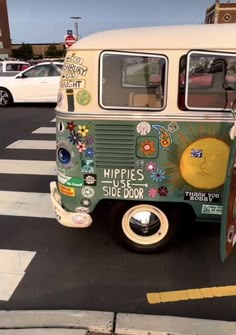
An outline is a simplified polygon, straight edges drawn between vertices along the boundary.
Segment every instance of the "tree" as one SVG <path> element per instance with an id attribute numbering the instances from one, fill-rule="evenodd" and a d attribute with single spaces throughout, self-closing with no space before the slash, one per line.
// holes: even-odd
<path id="1" fill-rule="evenodd" d="M 12 56 L 18 59 L 27 60 L 32 59 L 34 55 L 32 46 L 29 44 L 22 43 L 22 45 L 18 48 L 14 50 L 12 50 Z"/>
<path id="2" fill-rule="evenodd" d="M 56 44 L 51 44 L 48 48 L 46 52 L 45 51 L 45 56 L 48 57 L 56 58 L 57 57 L 62 57 L 64 54 L 64 50 L 57 50 Z"/>

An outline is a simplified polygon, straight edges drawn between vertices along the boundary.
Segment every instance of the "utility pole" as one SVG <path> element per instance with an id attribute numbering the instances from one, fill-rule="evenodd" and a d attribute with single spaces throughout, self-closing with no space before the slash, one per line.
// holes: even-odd
<path id="1" fill-rule="evenodd" d="M 82 18 L 78 16 L 71 16 L 73 17 L 69 17 L 74 20 L 75 20 L 74 25 L 76 40 L 80 39 L 79 38 L 78 25 L 78 23 L 77 21 Z"/>

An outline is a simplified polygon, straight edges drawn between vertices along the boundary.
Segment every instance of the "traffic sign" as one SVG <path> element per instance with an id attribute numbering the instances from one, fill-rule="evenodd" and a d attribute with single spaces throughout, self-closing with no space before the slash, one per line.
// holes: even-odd
<path id="1" fill-rule="evenodd" d="M 69 47 L 73 45 L 71 44 L 74 44 L 76 41 L 77 40 L 75 35 L 66 35 L 64 40 L 65 44 L 65 47 Z"/>
<path id="2" fill-rule="evenodd" d="M 73 35 L 73 31 L 71 30 L 67 30 L 67 35 Z"/>

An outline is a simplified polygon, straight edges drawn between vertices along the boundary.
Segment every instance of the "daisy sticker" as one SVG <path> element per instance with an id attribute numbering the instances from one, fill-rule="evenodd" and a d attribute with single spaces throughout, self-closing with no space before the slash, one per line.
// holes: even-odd
<path id="1" fill-rule="evenodd" d="M 146 164 L 146 171 L 150 172 L 150 173 L 154 172 L 157 168 L 157 164 L 154 162 L 149 162 L 147 163 Z"/>
<path id="2" fill-rule="evenodd" d="M 151 174 L 151 178 L 156 182 L 160 182 L 166 179 L 165 172 L 165 171 L 158 169 Z"/>

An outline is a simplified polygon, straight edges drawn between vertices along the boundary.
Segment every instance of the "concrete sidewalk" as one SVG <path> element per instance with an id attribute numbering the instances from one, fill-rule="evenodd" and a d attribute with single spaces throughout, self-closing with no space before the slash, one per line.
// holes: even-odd
<path id="1" fill-rule="evenodd" d="M 96 334 L 113 335 L 236 335 L 236 322 L 218 321 L 177 317 L 131 314 L 93 311 L 73 310 L 36 310 L 34 311 L 0 311 L 0 335 L 92 335 Z"/>

